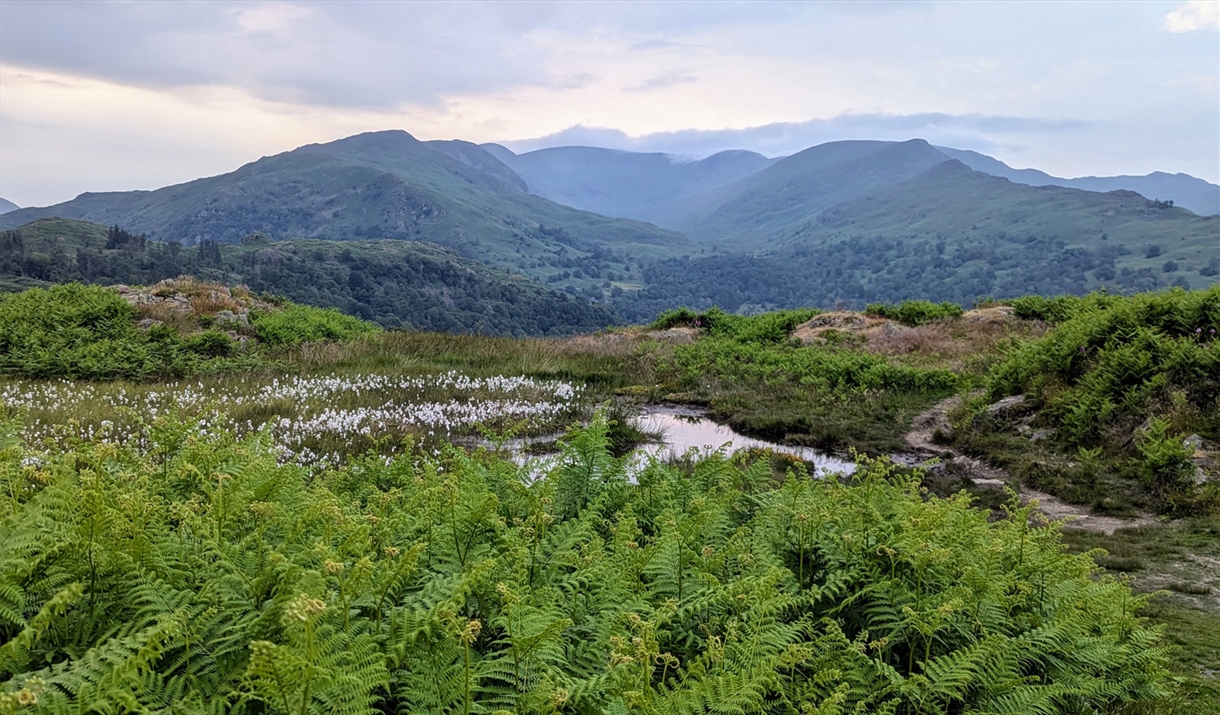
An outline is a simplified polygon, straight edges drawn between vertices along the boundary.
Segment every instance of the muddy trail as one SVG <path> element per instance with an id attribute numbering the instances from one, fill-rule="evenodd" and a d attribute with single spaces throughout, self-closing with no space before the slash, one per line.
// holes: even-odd
<path id="1" fill-rule="evenodd" d="M 938 431 L 946 435 L 953 430 L 947 415 L 960 404 L 963 398 L 957 395 L 942 401 L 913 419 L 911 430 L 903 437 L 913 453 L 894 456 L 896 460 L 913 466 L 934 457 L 940 458 L 940 464 L 930 466 L 934 470 L 940 470 L 951 464 L 965 472 L 974 484 L 980 487 L 1002 489 L 1006 484 L 1017 490 L 1021 503 L 1036 502 L 1036 510 L 1051 520 L 1064 522 L 1063 527 L 1111 535 L 1118 529 L 1149 526 L 1158 523 L 1153 517 L 1144 515 L 1130 518 L 1095 515 L 1085 506 L 1070 504 L 1053 496 L 1019 484 L 1006 471 L 960 453 L 948 446 L 933 442 L 933 436 Z"/>

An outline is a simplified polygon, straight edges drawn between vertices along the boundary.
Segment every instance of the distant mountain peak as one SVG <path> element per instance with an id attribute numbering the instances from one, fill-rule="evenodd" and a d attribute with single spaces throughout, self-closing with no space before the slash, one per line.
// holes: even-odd
<path id="1" fill-rule="evenodd" d="M 1220 215 L 1220 187 L 1188 174 L 1155 171 L 1146 175 L 1088 176 L 1069 179 L 1054 176 L 1036 169 L 1016 169 L 999 160 L 979 152 L 943 147 L 935 147 L 941 152 L 962 162 L 976 171 L 1008 179 L 1012 182 L 1034 186 L 1059 186 L 1103 193 L 1118 190 L 1132 191 L 1148 199 L 1173 200 L 1176 205 L 1200 215 Z"/>
<path id="2" fill-rule="evenodd" d="M 0 197 L 0 214 L 6 213 L 17 210 L 21 207 L 16 204 Z"/>

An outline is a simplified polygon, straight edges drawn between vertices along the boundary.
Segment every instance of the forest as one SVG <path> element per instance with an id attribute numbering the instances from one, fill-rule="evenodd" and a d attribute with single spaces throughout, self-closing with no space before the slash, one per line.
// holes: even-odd
<path id="1" fill-rule="evenodd" d="M 560 335 L 599 329 L 616 321 L 608 308 L 464 258 L 433 244 L 410 241 L 323 241 L 304 239 L 277 242 L 258 232 L 247 236 L 240 244 L 223 246 L 208 239 L 190 248 L 173 241 L 152 241 L 116 226 L 108 228 L 81 221 L 44 219 L 17 230 L 0 233 L 0 284 L 9 283 L 13 288 L 76 281 L 97 284 L 149 284 L 183 275 L 230 284 L 245 284 L 254 291 L 275 294 L 303 304 L 334 308 L 386 327 L 502 335 Z"/>

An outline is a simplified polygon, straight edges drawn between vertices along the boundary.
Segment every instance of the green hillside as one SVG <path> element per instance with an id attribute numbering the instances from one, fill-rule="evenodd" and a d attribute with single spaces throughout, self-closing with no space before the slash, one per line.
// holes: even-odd
<path id="1" fill-rule="evenodd" d="M 642 319 L 679 304 L 701 307 L 716 305 L 731 311 L 844 303 L 858 307 L 873 301 L 895 301 L 917 297 L 968 304 L 980 296 L 1009 297 L 1031 293 L 1082 293 L 1103 288 L 1123 292 L 1152 290 L 1173 285 L 1200 288 L 1214 284 L 1220 271 L 1220 219 L 1154 203 L 1133 192 L 1096 193 L 1064 188 L 1027 186 L 973 171 L 957 162 L 942 162 L 914 179 L 864 198 L 830 207 L 816 217 L 777 233 L 765 251 L 750 255 L 717 255 L 688 260 L 658 261 L 645 271 L 646 290 L 618 297 L 617 308 L 630 319 Z"/>
<path id="2" fill-rule="evenodd" d="M 0 216 L 0 228 L 15 228 L 37 218 L 68 217 L 114 225 L 161 240 L 170 240 L 192 245 L 207 239 L 231 244 L 254 230 L 280 238 L 303 237 L 336 240 L 390 238 L 433 242 L 485 263 L 511 268 L 536 278 L 584 288 L 610 280 L 631 282 L 638 274 L 638 260 L 686 253 L 689 244 L 681 235 L 639 222 L 608 218 L 563 206 L 524 192 L 509 170 L 483 149 L 471 144 L 435 147 L 398 130 L 359 135 L 327 144 L 307 146 L 247 164 L 234 172 L 151 191 L 84 194 L 74 200 L 50 207 L 23 209 Z"/>
<path id="3" fill-rule="evenodd" d="M 676 162 L 669 156 L 572 147 L 515 155 L 503 147 L 458 141 L 419 142 L 403 131 L 364 134 L 264 158 L 226 174 L 148 192 L 87 194 L 55 207 L 23 209 L 0 216 L 0 229 L 58 215 L 117 226 L 156 241 L 230 245 L 257 230 L 276 239 L 366 242 L 334 258 L 328 250 L 302 257 L 288 250 L 225 249 L 214 265 L 192 264 L 167 242 L 135 259 L 133 249 L 97 257 L 90 246 L 53 242 L 32 249 L 0 271 L 0 286 L 9 290 L 67 279 L 141 281 L 189 273 L 242 281 L 307 302 L 336 306 L 384 324 L 505 333 L 551 333 L 599 327 L 611 319 L 608 311 L 557 301 L 556 293 L 467 264 L 468 272 L 411 274 L 418 266 L 460 265 L 414 248 L 380 247 L 380 238 L 432 243 L 476 261 L 594 301 L 611 301 L 624 316 L 641 320 L 681 304 L 746 311 L 845 302 L 852 306 L 917 297 L 967 303 L 981 296 L 1151 290 L 1171 285 L 1205 287 L 1220 275 L 1220 221 L 1127 191 L 1100 193 L 1056 186 L 1031 186 L 970 169 L 926 142 L 845 141 L 820 145 L 775 162 L 747 152 L 725 152 L 698 162 Z M 654 219 L 668 228 L 595 214 L 535 196 L 531 191 L 585 208 Z M 85 247 L 84 262 L 63 252 Z M 394 262 L 403 250 L 410 270 Z M 377 288 L 361 284 L 376 275 Z"/>
<path id="4" fill-rule="evenodd" d="M 831 206 L 871 195 L 912 178 L 931 167 L 949 159 L 922 139 L 907 142 L 849 141 L 822 144 L 781 160 L 759 172 L 716 190 L 693 197 L 659 223 L 697 238 L 700 243 L 735 249 L 753 249 L 793 225 L 810 219 Z"/>
<path id="5" fill-rule="evenodd" d="M 538 284 L 523 276 L 484 266 L 437 245 L 412 241 L 328 241 L 308 239 L 277 241 L 255 233 L 238 244 L 221 246 L 209 241 L 196 247 L 148 240 L 121 230 L 116 237 L 105 226 L 71 219 L 40 219 L 15 230 L 0 233 L 0 288 L 8 290 L 73 281 L 103 284 L 148 284 L 185 274 L 229 284 L 245 284 L 255 290 L 282 295 L 300 303 L 337 308 L 388 327 L 510 335 L 552 335 L 599 329 L 616 321 L 614 315 L 604 307 Z"/>

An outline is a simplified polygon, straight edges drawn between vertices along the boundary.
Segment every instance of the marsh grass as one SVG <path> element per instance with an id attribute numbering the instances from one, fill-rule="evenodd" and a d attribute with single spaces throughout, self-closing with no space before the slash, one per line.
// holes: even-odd
<path id="1" fill-rule="evenodd" d="M 553 433 L 588 415 L 592 405 L 581 386 L 566 381 L 497 376 L 475 377 L 452 371 L 443 373 L 271 375 L 258 373 L 228 374 L 170 383 L 47 383 L 15 381 L 0 384 L 0 398 L 9 413 L 21 415 L 24 436 L 33 443 L 67 446 L 75 440 L 100 440 L 140 447 L 147 443 L 149 430 L 159 423 L 199 419 L 206 428 L 223 427 L 243 435 L 267 429 L 292 460 L 304 463 L 322 460 L 333 464 L 370 450 L 392 454 L 404 440 L 429 447 L 457 437 L 509 431 L 521 436 Z"/>
<path id="2" fill-rule="evenodd" d="M 546 379 L 580 380 L 592 384 L 614 386 L 631 383 L 644 368 L 646 353 L 642 351 L 645 341 L 623 333 L 565 339 L 495 337 L 461 334 L 390 331 L 348 343 L 306 346 L 277 354 L 282 361 L 306 373 L 322 370 L 342 374 L 421 374 L 438 371 L 457 370 L 470 375 L 514 374 Z"/>

